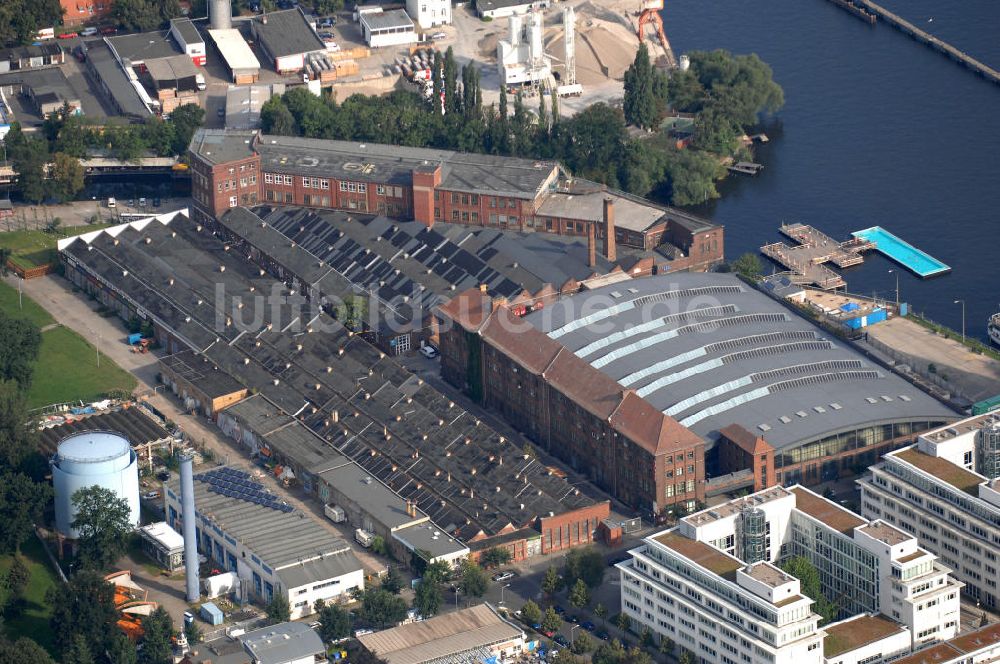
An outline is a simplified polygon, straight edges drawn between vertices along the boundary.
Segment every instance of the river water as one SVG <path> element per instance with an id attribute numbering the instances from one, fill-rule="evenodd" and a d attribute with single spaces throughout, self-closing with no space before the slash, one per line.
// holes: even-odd
<path id="1" fill-rule="evenodd" d="M 767 167 L 758 178 L 731 177 L 721 186 L 723 198 L 698 211 L 726 226 L 726 253 L 730 259 L 779 238 L 780 222 L 808 222 L 837 239 L 846 239 L 850 232 L 878 224 L 953 267 L 949 274 L 924 281 L 899 268 L 901 297 L 916 310 L 959 330 L 962 324 L 962 308 L 954 300 L 965 300 L 968 335 L 985 339 L 985 319 L 1000 308 L 1000 88 L 881 22 L 873 28 L 825 0 L 764 0 L 760 2 L 669 0 L 663 18 L 675 52 L 721 48 L 737 53 L 756 53 L 771 66 L 785 93 L 786 105 L 765 127 L 772 142 L 757 149 L 757 159 Z M 882 4 L 993 67 L 1000 68 L 1000 2 L 977 0 L 943 3 L 938 0 L 884 0 Z M 894 263 L 878 254 L 868 254 L 863 265 L 843 271 L 850 292 L 895 297 Z"/>

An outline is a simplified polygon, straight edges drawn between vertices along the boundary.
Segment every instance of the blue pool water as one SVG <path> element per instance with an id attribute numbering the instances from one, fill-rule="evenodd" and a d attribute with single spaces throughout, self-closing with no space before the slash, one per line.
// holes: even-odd
<path id="1" fill-rule="evenodd" d="M 947 265 L 916 248 L 879 226 L 875 226 L 861 231 L 852 232 L 852 236 L 876 243 L 875 249 L 913 272 L 921 277 L 927 277 L 949 271 L 951 268 Z"/>

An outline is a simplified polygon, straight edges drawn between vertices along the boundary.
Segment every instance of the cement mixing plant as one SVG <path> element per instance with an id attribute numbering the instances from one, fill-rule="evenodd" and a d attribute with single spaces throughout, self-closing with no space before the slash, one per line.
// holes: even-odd
<path id="1" fill-rule="evenodd" d="M 112 491 L 117 497 L 125 500 L 129 505 L 131 523 L 138 526 L 140 515 L 138 468 L 138 458 L 127 438 L 117 433 L 106 431 L 89 431 L 68 436 L 58 444 L 57 451 L 51 462 L 54 489 L 56 526 L 59 534 L 72 539 L 78 538 L 79 533 L 70 526 L 77 515 L 72 500 L 74 493 L 83 488 L 99 486 Z"/>

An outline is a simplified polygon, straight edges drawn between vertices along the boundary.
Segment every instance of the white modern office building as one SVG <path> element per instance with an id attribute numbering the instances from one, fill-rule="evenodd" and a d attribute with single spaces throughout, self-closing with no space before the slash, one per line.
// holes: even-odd
<path id="1" fill-rule="evenodd" d="M 618 564 L 622 582 L 622 611 L 633 620 L 706 661 L 728 664 L 803 664 L 873 662 L 899 654 L 902 640 L 906 640 L 906 650 L 956 636 L 959 624 L 959 584 L 933 554 L 919 547 L 914 537 L 882 521 L 870 521 L 798 485 L 790 488 L 774 487 L 685 517 L 673 528 L 645 538 L 643 545 L 630 551 L 631 559 Z M 825 659 L 826 631 L 818 626 L 822 617 L 813 611 L 813 600 L 803 595 L 799 580 L 783 571 L 777 564 L 796 555 L 809 559 L 819 572 L 821 592 L 839 607 L 839 618 L 856 617 L 855 628 L 839 630 L 850 639 L 836 647 L 837 657 Z"/>
<path id="2" fill-rule="evenodd" d="M 938 555 L 943 562 L 954 570 L 954 576 L 965 584 L 963 591 L 983 606 L 996 609 L 1000 604 L 999 575 L 1000 534 L 1000 412 L 973 417 L 920 435 L 915 445 L 886 454 L 881 463 L 871 468 L 872 473 L 859 481 L 862 497 L 862 511 L 866 516 L 901 525 L 915 534 L 924 547 Z"/>

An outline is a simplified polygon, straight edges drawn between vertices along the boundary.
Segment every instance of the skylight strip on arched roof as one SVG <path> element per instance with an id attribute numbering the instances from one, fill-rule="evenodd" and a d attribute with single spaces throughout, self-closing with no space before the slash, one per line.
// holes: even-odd
<path id="1" fill-rule="evenodd" d="M 784 339 L 815 339 L 816 335 L 814 331 L 790 330 L 762 334 L 745 336 L 705 345 L 659 362 L 627 375 L 618 381 L 623 385 L 627 387 L 649 376 L 654 375 L 678 365 L 719 350 L 727 350 L 735 348 Z"/>
<path id="2" fill-rule="evenodd" d="M 655 302 L 686 297 L 715 294 L 733 294 L 742 292 L 742 288 L 738 286 L 708 286 L 704 287 L 666 291 L 659 293 L 644 295 L 622 303 L 616 304 L 579 319 L 574 320 L 547 333 L 550 338 L 556 339 L 568 333 L 619 314 L 637 307 Z"/>
<path id="3" fill-rule="evenodd" d="M 814 375 L 792 379 L 754 390 L 734 397 L 724 402 L 711 406 L 680 421 L 681 426 L 689 427 L 704 419 L 727 411 L 735 407 L 779 391 L 806 385 L 851 380 L 874 380 L 880 377 L 878 371 L 865 370 L 861 371 L 845 371 Z"/>
<path id="4" fill-rule="evenodd" d="M 656 344 L 690 332 L 714 330 L 720 328 L 771 322 L 783 322 L 788 320 L 788 316 L 783 313 L 755 313 L 717 319 L 707 322 L 696 323 L 653 335 L 614 350 L 609 353 L 590 362 L 591 366 L 600 368 L 616 360 Z"/>
<path id="5" fill-rule="evenodd" d="M 830 360 L 826 361 L 797 364 L 761 372 L 756 372 L 700 392 L 676 403 L 663 411 L 666 415 L 674 416 L 694 406 L 745 386 L 762 381 L 779 377 L 806 373 L 817 371 L 860 369 L 863 365 L 859 360 Z"/>
<path id="6" fill-rule="evenodd" d="M 658 328 L 675 321 L 680 321 L 732 314 L 738 311 L 737 306 L 731 305 L 705 307 L 686 312 L 672 314 L 630 327 L 598 339 L 576 350 L 575 354 L 582 358 L 606 347 L 629 338 Z"/>
<path id="7" fill-rule="evenodd" d="M 733 353 L 706 361 L 660 378 L 637 390 L 638 396 L 645 397 L 667 386 L 698 374 L 722 367 L 733 361 L 789 353 L 804 350 L 822 350 L 834 348 L 830 341 L 819 341 L 792 342 L 750 349 Z"/>

